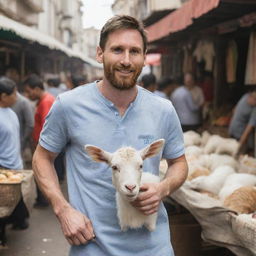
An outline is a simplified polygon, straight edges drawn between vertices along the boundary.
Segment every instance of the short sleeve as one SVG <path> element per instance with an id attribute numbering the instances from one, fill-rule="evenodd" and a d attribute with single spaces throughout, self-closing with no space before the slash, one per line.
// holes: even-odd
<path id="1" fill-rule="evenodd" d="M 39 144 L 46 149 L 52 152 L 56 153 L 61 152 L 68 142 L 69 139 L 68 130 L 65 113 L 63 106 L 59 97 L 58 97 L 52 106 L 52 107 L 46 118 L 42 131 L 40 135 Z"/>
<path id="2" fill-rule="evenodd" d="M 254 107 L 250 117 L 249 124 L 253 126 L 254 127 L 256 127 L 256 107 Z"/>
<path id="3" fill-rule="evenodd" d="M 170 103 L 171 105 L 169 111 L 168 111 L 166 120 L 164 121 L 166 125 L 166 132 L 167 136 L 163 153 L 163 158 L 169 159 L 173 159 L 182 156 L 184 153 L 184 145 L 183 134 L 180 122 L 176 112 L 172 104 Z"/>

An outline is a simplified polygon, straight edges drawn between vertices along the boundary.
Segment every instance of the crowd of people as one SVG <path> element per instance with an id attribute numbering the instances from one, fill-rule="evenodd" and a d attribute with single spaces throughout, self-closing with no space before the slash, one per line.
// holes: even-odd
<path id="1" fill-rule="evenodd" d="M 34 74 L 29 75 L 24 81 L 20 81 L 20 77 L 17 70 L 11 66 L 6 69 L 5 75 L 0 78 L 0 165 L 0 169 L 22 170 L 27 167 L 26 158 L 24 153 L 27 149 L 32 155 L 37 145 L 41 130 L 42 130 L 46 117 L 57 96 L 61 93 L 68 90 L 68 87 L 57 78 L 52 78 L 48 79 L 44 82 L 38 75 Z M 14 229 L 26 229 L 29 225 L 28 220 L 29 214 L 23 201 L 21 199 L 12 214 L 2 225 L 6 225 L 7 223 L 11 223 Z M 64 152 L 61 152 L 55 160 L 55 168 L 60 182 L 64 180 L 65 169 Z M 47 207 L 49 204 L 37 186 L 37 198 L 34 207 Z M 71 76 L 72 89 L 82 84 L 86 84 L 86 79 L 82 76 Z M 31 158 L 30 160 L 29 168 L 31 168 Z M 20 92 L 18 89 L 22 89 Z"/>
<path id="2" fill-rule="evenodd" d="M 142 24 L 130 16 L 115 16 L 106 23 L 101 31 L 99 47 L 97 49 L 97 61 L 104 64 L 104 78 L 82 86 L 87 81 L 82 77 L 72 77 L 69 82 L 77 89 L 71 90 L 70 86 L 61 83 L 58 78 L 47 79 L 47 87 L 40 77 L 34 74 L 27 77 L 22 83 L 24 96 L 17 92 L 17 74 L 10 69 L 0 81 L 0 168 L 17 170 L 23 169 L 22 153 L 29 144 L 31 135 L 33 139 L 32 147 L 34 152 L 33 163 L 34 174 L 38 185 L 36 207 L 46 207 L 51 204 L 67 240 L 72 245 L 70 255 L 125 255 L 157 255 L 166 256 L 174 255 L 170 242 L 168 218 L 162 203 L 162 199 L 180 187 L 186 179 L 188 169 L 184 153 L 183 132 L 190 130 L 198 131 L 202 124 L 204 107 L 209 107 L 213 98 L 213 86 L 209 76 L 199 85 L 191 73 L 184 74 L 183 84 L 170 78 L 164 78 L 158 81 L 152 73 L 142 76 L 139 87 L 137 81 L 144 64 L 147 45 L 147 39 Z M 106 164 L 92 162 L 84 151 L 84 145 L 91 144 L 112 152 L 125 145 L 130 145 L 139 150 L 149 145 L 154 141 L 161 138 L 165 139 L 165 146 L 158 156 L 145 160 L 145 170 L 158 175 L 159 162 L 162 157 L 168 160 L 168 170 L 166 176 L 162 182 L 145 184 L 139 197 L 133 202 L 133 206 L 144 214 L 149 215 L 158 211 L 157 229 L 153 233 L 144 229 L 121 231 L 116 216 L 115 194 L 110 173 Z M 242 97 L 235 110 L 230 129 L 230 135 L 246 144 L 256 125 L 256 90 Z M 23 229 L 28 227 L 28 214 L 21 200 L 14 212 L 15 216 L 10 218 L 14 228 Z M 58 182 L 64 179 L 63 169 L 68 172 L 69 203 L 63 195 Z M 113 171 L 118 175 L 118 166 L 112 166 Z M 97 157 L 104 160 L 99 151 Z M 31 100 L 37 103 L 32 108 Z"/>

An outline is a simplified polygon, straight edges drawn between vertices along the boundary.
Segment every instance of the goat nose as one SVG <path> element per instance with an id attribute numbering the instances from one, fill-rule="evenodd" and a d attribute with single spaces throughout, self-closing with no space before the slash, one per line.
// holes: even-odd
<path id="1" fill-rule="evenodd" d="M 125 185 L 126 189 L 128 189 L 131 193 L 136 187 L 136 185 Z"/>

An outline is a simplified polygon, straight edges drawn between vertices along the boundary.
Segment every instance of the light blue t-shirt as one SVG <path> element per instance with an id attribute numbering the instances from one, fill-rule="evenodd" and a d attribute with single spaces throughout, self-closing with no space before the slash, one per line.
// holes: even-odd
<path id="1" fill-rule="evenodd" d="M 180 121 L 182 125 L 199 125 L 201 122 L 200 106 L 193 101 L 192 95 L 190 91 L 184 86 L 181 86 L 174 91 L 171 97 L 171 100 L 179 117 Z"/>
<path id="2" fill-rule="evenodd" d="M 10 169 L 18 170 L 23 168 L 23 165 L 20 153 L 20 128 L 18 118 L 14 111 L 9 108 L 1 108 L 0 106 L 0 166 Z"/>
<path id="3" fill-rule="evenodd" d="M 41 146 L 52 152 L 60 152 L 66 145 L 66 156 L 69 199 L 72 206 L 88 216 L 92 222 L 96 237 L 96 242 L 91 242 L 86 245 L 71 247 L 70 255 L 76 256 L 174 256 L 170 241 L 168 218 L 165 208 L 162 203 L 159 210 L 156 230 L 152 233 L 145 228 L 133 229 L 123 232 L 118 223 L 115 196 L 115 190 L 112 184 L 111 175 L 111 169 L 104 163 L 97 163 L 91 160 L 84 150 L 84 145 L 89 144 L 95 145 L 107 151 L 112 152 L 123 146 L 132 146 L 137 149 L 141 149 L 157 139 L 164 138 L 166 142 L 163 152 L 155 157 L 145 160 L 144 171 L 159 174 L 159 162 L 162 157 L 170 159 L 179 157 L 184 154 L 182 130 L 175 111 L 170 101 L 161 98 L 138 86 L 138 94 L 134 102 L 130 104 L 125 114 L 121 117 L 113 103 L 106 99 L 100 92 L 94 82 L 59 95 L 47 117 L 39 142 Z"/>

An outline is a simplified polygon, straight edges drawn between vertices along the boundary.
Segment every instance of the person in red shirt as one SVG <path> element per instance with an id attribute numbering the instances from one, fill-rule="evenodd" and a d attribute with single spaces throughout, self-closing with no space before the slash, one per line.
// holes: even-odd
<path id="1" fill-rule="evenodd" d="M 40 133 L 43 127 L 46 117 L 52 105 L 55 100 L 54 96 L 44 90 L 44 87 L 43 82 L 40 78 L 40 77 L 35 74 L 31 74 L 24 82 L 24 90 L 26 95 L 29 99 L 33 101 L 37 101 L 34 118 L 35 120 L 33 132 L 33 140 L 35 148 L 37 144 L 39 139 Z M 48 206 L 48 203 L 41 192 L 37 186 L 37 197 L 36 201 L 35 206 Z"/>

